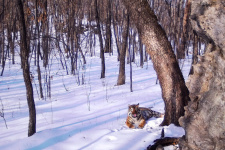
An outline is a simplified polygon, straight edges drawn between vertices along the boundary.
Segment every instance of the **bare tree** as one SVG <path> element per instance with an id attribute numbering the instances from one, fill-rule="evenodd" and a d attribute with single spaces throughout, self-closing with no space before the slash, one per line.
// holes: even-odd
<path id="1" fill-rule="evenodd" d="M 198 56 L 197 58 L 198 54 L 198 47 L 199 49 L 198 44 L 198 36 L 196 32 L 194 30 L 195 33 L 194 34 L 193 49 L 192 64 L 189 74 L 190 75 L 192 75 L 194 73 L 193 66 L 193 65 L 197 64 L 198 60 Z"/>
<path id="2" fill-rule="evenodd" d="M 29 111 L 29 121 L 28 132 L 28 136 L 31 136 L 36 133 L 36 112 L 34 100 L 33 93 L 33 89 L 30 77 L 30 72 L 29 55 L 30 49 L 28 44 L 27 41 L 27 34 L 25 20 L 23 3 L 22 0 L 18 0 L 18 13 L 20 17 L 20 25 L 21 43 L 21 50 L 20 48 L 21 56 L 21 61 L 23 72 L 24 80 L 26 88 L 26 92 L 27 100 Z"/>
<path id="3" fill-rule="evenodd" d="M 100 23 L 99 12 L 98 7 L 98 3 L 97 1 L 99 0 L 95 0 L 95 5 L 96 17 L 97 27 L 99 39 L 100 45 L 100 50 L 101 66 L 101 78 L 105 78 L 105 63 L 104 52 L 103 43 L 101 30 Z"/>
<path id="4" fill-rule="evenodd" d="M 35 6 L 36 5 L 35 17 L 37 18 L 35 18 L 37 37 L 38 35 L 37 40 L 37 47 L 36 47 L 37 49 L 35 55 L 36 53 L 35 57 L 36 56 L 35 58 L 37 58 L 35 62 L 37 66 L 38 78 L 39 83 L 40 97 L 42 98 L 44 97 L 43 94 L 41 75 L 40 62 L 40 54 L 41 56 L 40 51 L 40 32 L 38 20 L 38 0 L 36 0 Z"/>
<path id="5" fill-rule="evenodd" d="M 145 44 L 147 51 L 151 57 L 153 64 L 160 82 L 160 85 L 162 89 L 162 94 L 165 105 L 165 116 L 163 121 L 160 125 L 168 125 L 172 123 L 179 125 L 178 119 L 184 115 L 184 107 L 187 103 L 189 99 L 189 93 L 184 81 L 184 79 L 171 46 L 170 42 L 169 42 L 165 32 L 159 24 L 157 18 L 154 13 L 149 6 L 147 0 L 138 1 L 134 0 L 123 0 L 124 4 L 129 11 L 129 15 L 131 16 L 131 20 L 133 21 L 137 28 L 143 43 Z"/>
<path id="6" fill-rule="evenodd" d="M 111 7 L 112 3 L 111 0 L 107 0 L 107 7 L 108 5 L 107 9 L 107 13 L 106 24 L 106 32 L 105 47 L 105 52 L 108 53 L 112 53 L 112 40 L 111 25 Z"/>
<path id="7" fill-rule="evenodd" d="M 123 41 L 122 48 L 120 52 L 120 56 L 119 61 L 120 59 L 119 73 L 117 83 L 117 85 L 120 85 L 125 84 L 126 75 L 125 74 L 125 59 L 128 40 L 126 39 L 128 39 L 129 27 L 129 16 L 126 10 L 124 17 L 125 15 L 125 19 L 126 19 L 123 24 L 123 31 L 122 36 L 123 40 L 122 38 Z"/>

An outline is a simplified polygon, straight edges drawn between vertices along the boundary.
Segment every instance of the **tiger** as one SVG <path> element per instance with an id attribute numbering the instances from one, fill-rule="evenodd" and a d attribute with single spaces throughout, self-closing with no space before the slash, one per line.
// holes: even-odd
<path id="1" fill-rule="evenodd" d="M 130 128 L 138 128 L 142 129 L 145 125 L 147 120 L 153 117 L 160 118 L 164 116 L 164 114 L 150 109 L 151 108 L 139 107 L 139 103 L 137 104 L 129 105 L 128 108 L 128 115 L 126 121 L 126 125 Z"/>

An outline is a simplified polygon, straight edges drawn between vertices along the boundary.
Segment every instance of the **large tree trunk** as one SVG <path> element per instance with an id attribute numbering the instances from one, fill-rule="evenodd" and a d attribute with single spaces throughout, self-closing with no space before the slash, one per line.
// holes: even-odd
<path id="1" fill-rule="evenodd" d="M 123 0 L 124 4 L 129 11 L 129 16 L 130 14 L 132 20 L 135 24 L 142 39 L 143 44 L 145 44 L 147 52 L 149 53 L 152 59 L 154 67 L 156 71 L 162 90 L 162 94 L 165 105 L 165 116 L 163 121 L 161 125 L 168 125 L 172 123 L 179 125 L 178 119 L 184 115 L 184 107 L 187 103 L 189 99 L 189 93 L 184 81 L 184 79 L 176 59 L 175 55 L 172 50 L 170 43 L 168 40 L 165 32 L 159 24 L 157 19 L 154 13 L 151 9 L 147 1 L 147 0 L 138 1 L 134 0 Z"/>
<path id="2" fill-rule="evenodd" d="M 224 110 L 225 102 L 225 61 L 224 57 L 225 53 L 225 16 L 224 18 L 225 10 L 224 8 L 225 4 L 223 0 L 219 1 L 205 0 L 204 3 L 200 0 L 192 1 L 191 8 L 191 22 L 193 28 L 197 33 L 203 39 L 209 43 L 206 49 L 207 49 L 204 55 L 200 57 L 198 63 L 193 66 L 193 75 L 190 76 L 187 83 L 190 92 L 190 96 L 191 100 L 185 108 L 185 116 L 179 119 L 181 125 L 185 130 L 185 135 L 180 141 L 180 147 L 184 150 L 223 150 L 225 147 L 225 108 Z"/>
<path id="3" fill-rule="evenodd" d="M 27 37 L 25 21 L 24 14 L 23 4 L 21 0 L 18 0 L 18 7 L 20 18 L 20 25 L 21 45 L 21 60 L 23 72 L 24 80 L 26 88 L 26 92 L 28 105 L 29 109 L 29 123 L 28 132 L 28 136 L 32 136 L 35 132 L 36 134 L 36 112 L 34 100 L 33 95 L 33 88 L 31 83 L 30 76 L 29 59 L 29 46 L 27 43 Z"/>

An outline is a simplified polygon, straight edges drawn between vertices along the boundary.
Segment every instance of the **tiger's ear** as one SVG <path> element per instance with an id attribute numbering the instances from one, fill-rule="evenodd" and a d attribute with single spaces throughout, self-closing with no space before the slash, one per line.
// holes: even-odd
<path id="1" fill-rule="evenodd" d="M 139 103 L 134 107 L 139 108 Z"/>

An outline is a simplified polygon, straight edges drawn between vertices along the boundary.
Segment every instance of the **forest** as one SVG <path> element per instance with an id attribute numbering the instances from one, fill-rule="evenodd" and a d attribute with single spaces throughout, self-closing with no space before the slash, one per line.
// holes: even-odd
<path id="1" fill-rule="evenodd" d="M 0 142 L 0 149 L 52 149 L 57 148 L 62 149 L 157 149 L 166 145 L 168 149 L 175 148 L 187 150 L 221 150 L 225 148 L 225 84 L 225 2 L 220 0 L 94 0 L 0 0 L 0 117 L 0 126 L 2 134 Z M 144 129 L 130 129 L 125 126 L 125 121 L 127 113 L 127 106 L 134 103 L 138 103 L 164 113 L 164 118 L 150 119 Z M 133 143 L 134 148 L 130 148 L 123 143 Z M 125 139 L 131 135 L 126 142 Z M 107 145 L 106 141 L 111 143 Z"/>

